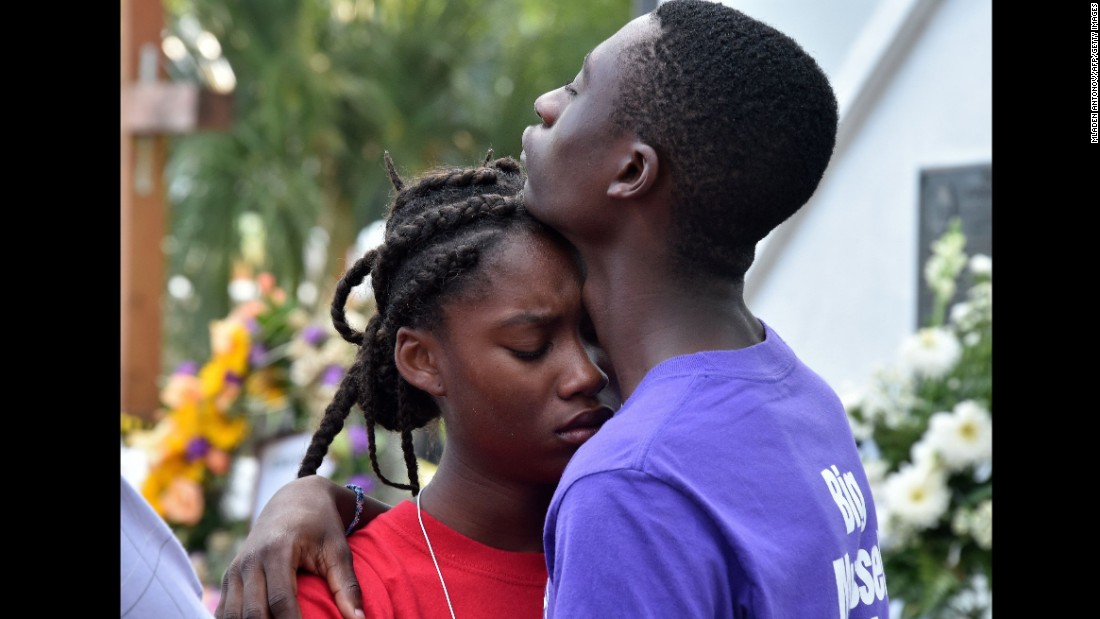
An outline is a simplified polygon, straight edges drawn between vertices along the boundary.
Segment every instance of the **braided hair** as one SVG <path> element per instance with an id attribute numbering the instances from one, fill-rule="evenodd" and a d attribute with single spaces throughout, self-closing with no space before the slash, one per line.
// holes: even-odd
<path id="1" fill-rule="evenodd" d="M 396 194 L 388 211 L 383 244 L 358 259 L 338 282 L 330 310 L 334 326 L 345 340 L 359 347 L 354 363 L 345 375 L 314 434 L 298 472 L 298 478 L 315 474 L 334 437 L 340 432 L 353 405 L 358 405 L 365 417 L 371 465 L 382 483 L 418 494 L 420 487 L 411 432 L 439 416 L 440 412 L 431 396 L 407 383 L 395 367 L 394 354 L 397 331 L 403 326 L 432 329 L 440 324 L 445 302 L 483 281 L 477 266 L 480 258 L 510 232 L 519 229 L 545 231 L 522 207 L 519 193 L 525 183 L 518 162 L 509 157 L 494 159 L 490 149 L 484 161 L 475 167 L 434 169 L 409 186 L 398 176 L 388 152 L 383 157 Z M 388 480 L 379 469 L 375 437 L 375 425 L 399 433 L 409 481 L 408 485 Z M 344 306 L 352 289 L 369 277 L 378 309 L 361 333 L 346 321 Z"/>

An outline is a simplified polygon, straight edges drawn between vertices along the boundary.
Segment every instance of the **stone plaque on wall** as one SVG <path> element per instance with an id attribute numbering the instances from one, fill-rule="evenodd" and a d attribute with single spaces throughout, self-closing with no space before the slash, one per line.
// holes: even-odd
<path id="1" fill-rule="evenodd" d="M 924 266 L 931 253 L 931 244 L 945 232 L 951 219 L 956 217 L 960 218 L 962 230 L 966 237 L 965 253 L 970 256 L 980 253 L 992 257 L 991 163 L 974 165 L 923 170 L 920 175 L 920 203 L 919 212 L 920 222 L 918 244 L 918 297 L 917 328 L 926 326 L 930 320 L 933 307 L 933 299 L 924 280 Z M 964 269 L 955 298 L 948 306 L 963 299 L 970 281 L 968 272 Z"/>

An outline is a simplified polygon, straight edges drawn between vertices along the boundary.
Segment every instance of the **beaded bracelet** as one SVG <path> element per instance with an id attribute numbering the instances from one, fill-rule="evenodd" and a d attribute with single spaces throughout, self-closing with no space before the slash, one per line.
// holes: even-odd
<path id="1" fill-rule="evenodd" d="M 365 496 L 363 490 L 360 486 L 352 484 L 346 484 L 345 487 L 355 492 L 356 500 L 355 509 L 352 521 L 347 527 L 345 535 L 350 535 L 355 529 L 359 522 L 362 512 L 365 500 Z"/>

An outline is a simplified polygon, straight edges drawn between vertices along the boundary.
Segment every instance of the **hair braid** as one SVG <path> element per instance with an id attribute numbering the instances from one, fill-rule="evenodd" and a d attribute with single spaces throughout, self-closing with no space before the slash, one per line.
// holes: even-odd
<path id="1" fill-rule="evenodd" d="M 515 196 L 505 196 L 497 194 L 484 194 L 473 196 L 457 204 L 443 206 L 433 212 L 416 216 L 406 223 L 395 226 L 377 257 L 375 273 L 385 273 L 387 265 L 404 260 L 410 251 L 421 246 L 429 239 L 444 232 L 470 224 L 473 220 L 484 217 L 505 218 L 515 213 L 522 202 Z M 385 294 L 376 290 L 376 298 L 380 306 L 387 302 Z M 389 289 L 389 281 L 379 278 L 378 288 L 384 291 Z"/>
<path id="2" fill-rule="evenodd" d="M 345 309 L 347 299 L 354 287 L 362 283 L 365 278 L 370 272 L 377 258 L 378 253 L 375 249 L 370 251 L 358 260 L 357 260 L 344 276 L 338 281 L 333 301 L 330 308 L 330 314 L 335 328 L 346 341 L 355 344 L 361 344 L 363 340 L 363 333 L 356 331 L 347 323 Z"/>
<path id="3" fill-rule="evenodd" d="M 329 446 L 336 435 L 341 431 L 355 401 L 358 391 L 355 377 L 359 375 L 362 364 L 362 360 L 358 357 L 341 382 L 333 399 L 326 408 L 319 427 L 313 435 L 309 446 L 298 471 L 297 476 L 302 477 L 315 474 L 327 452 Z"/>
<path id="4" fill-rule="evenodd" d="M 523 185 L 522 169 L 513 158 L 492 159 L 491 149 L 483 162 L 472 168 L 443 170 L 428 174 L 410 185 L 400 178 L 387 151 L 383 159 L 396 193 L 388 211 L 384 243 L 358 259 L 338 282 L 330 309 L 333 325 L 345 340 L 359 346 L 357 357 L 327 408 L 299 470 L 299 476 L 315 473 L 335 435 L 341 430 L 353 405 L 357 404 L 363 412 L 368 438 L 368 453 L 373 471 L 384 484 L 418 493 L 420 488 L 412 432 L 438 417 L 439 409 L 434 398 L 404 381 L 394 361 L 397 331 L 403 326 L 433 329 L 440 323 L 443 305 L 480 278 L 478 266 L 482 255 L 512 229 L 539 225 L 523 209 L 519 195 Z M 399 434 L 410 484 L 391 481 L 381 472 L 376 443 L 376 424 Z M 362 333 L 347 323 L 345 305 L 353 288 L 370 277 L 377 309 Z"/>

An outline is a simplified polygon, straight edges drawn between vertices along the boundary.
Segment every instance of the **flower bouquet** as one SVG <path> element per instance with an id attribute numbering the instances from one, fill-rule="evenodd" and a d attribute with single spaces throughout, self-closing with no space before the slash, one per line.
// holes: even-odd
<path id="1" fill-rule="evenodd" d="M 163 406 L 153 423 L 122 413 L 122 444 L 146 454 L 147 470 L 139 487 L 143 495 L 171 527 L 191 555 L 204 582 L 214 584 L 235 552 L 235 545 L 247 532 L 251 516 L 267 497 L 261 495 L 292 479 L 304 450 L 284 453 L 290 464 L 264 483 L 264 449 L 285 439 L 311 436 L 355 356 L 356 347 L 340 338 L 326 312 L 314 316 L 291 300 L 268 273 L 253 278 L 239 278 L 232 284 L 233 297 L 240 299 L 227 317 L 210 324 L 211 356 L 203 365 L 186 361 L 167 377 L 159 395 Z M 362 416 L 356 407 L 330 447 L 325 463 L 318 472 L 340 483 L 357 483 L 371 496 L 390 503 L 404 497 L 377 482 L 371 468 Z M 383 467 L 404 470 L 399 440 L 380 428 L 376 433 L 376 454 Z M 348 321 L 362 327 L 374 310 L 372 296 L 352 293 L 346 309 Z M 431 462 L 421 459 L 422 481 L 435 469 Z"/>
<path id="2" fill-rule="evenodd" d="M 858 442 L 878 510 L 882 551 L 891 599 L 901 608 L 901 617 L 992 617 L 992 259 L 984 255 L 965 255 L 965 238 L 956 219 L 934 244 L 932 254 L 924 268 L 924 278 L 935 299 L 931 322 L 901 343 L 898 362 L 879 370 L 865 388 L 844 396 L 854 434 Z M 968 283 L 964 298 L 949 308 L 961 281 Z"/>
<path id="3" fill-rule="evenodd" d="M 202 365 L 186 361 L 167 377 L 160 396 L 163 407 L 154 425 L 142 424 L 123 414 L 123 441 L 131 447 L 143 449 L 148 455 L 149 468 L 141 486 L 142 495 L 172 527 L 188 551 L 205 549 L 210 535 L 216 532 L 243 533 L 250 507 L 222 510 L 221 502 L 230 494 L 231 472 L 239 457 L 268 435 L 285 431 L 306 421 L 294 395 L 286 389 L 289 360 L 281 353 L 305 318 L 268 275 L 260 275 L 254 283 L 257 295 L 237 305 L 227 317 L 210 325 L 211 357 Z"/>

